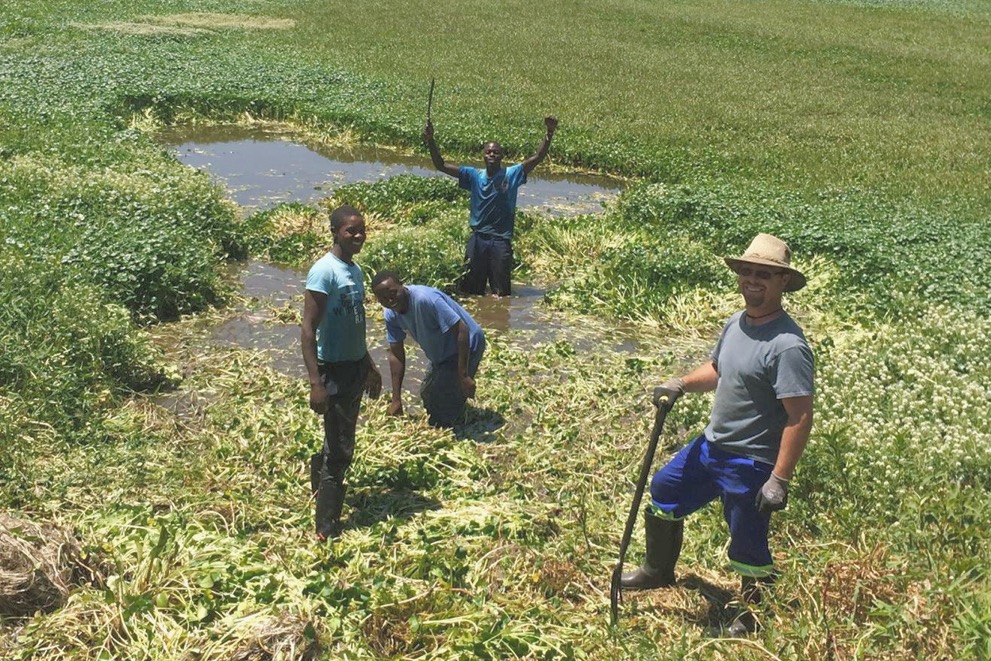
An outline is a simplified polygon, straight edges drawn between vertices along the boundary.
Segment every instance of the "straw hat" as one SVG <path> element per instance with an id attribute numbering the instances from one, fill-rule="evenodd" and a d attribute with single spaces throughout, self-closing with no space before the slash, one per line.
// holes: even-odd
<path id="1" fill-rule="evenodd" d="M 776 267 L 786 271 L 792 275 L 783 291 L 798 291 L 806 285 L 806 277 L 799 271 L 790 266 L 791 250 L 785 242 L 769 234 L 761 233 L 756 236 L 740 258 L 724 257 L 725 262 L 734 272 L 742 263 Z"/>

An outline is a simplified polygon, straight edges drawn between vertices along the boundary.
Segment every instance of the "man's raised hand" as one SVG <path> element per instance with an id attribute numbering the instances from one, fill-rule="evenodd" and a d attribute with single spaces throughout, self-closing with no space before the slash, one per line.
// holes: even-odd
<path id="1" fill-rule="evenodd" d="M 544 119 L 545 126 L 547 131 L 548 137 L 552 136 L 556 130 L 558 125 L 558 121 L 556 117 L 552 115 L 547 115 Z"/>

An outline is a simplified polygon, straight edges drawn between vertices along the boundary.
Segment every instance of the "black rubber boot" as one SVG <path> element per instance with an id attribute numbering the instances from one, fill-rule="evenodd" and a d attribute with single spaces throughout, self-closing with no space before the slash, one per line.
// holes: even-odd
<path id="1" fill-rule="evenodd" d="M 315 497 L 319 489 L 320 479 L 320 472 L 323 466 L 323 457 L 322 453 L 311 454 L 309 468 L 310 466 L 310 480 L 312 495 Z"/>
<path id="2" fill-rule="evenodd" d="M 621 578 L 621 587 L 625 590 L 646 590 L 673 586 L 675 582 L 674 568 L 681 551 L 683 536 L 683 520 L 670 521 L 651 514 L 649 510 L 644 511 L 646 546 L 646 556 L 643 565 L 634 572 L 623 574 Z"/>
<path id="3" fill-rule="evenodd" d="M 760 624 L 753 610 L 762 603 L 764 587 L 773 583 L 773 577 L 758 578 L 741 576 L 741 591 L 743 604 L 730 625 L 726 628 L 726 635 L 730 637 L 741 638 L 757 632 L 760 628 Z"/>
<path id="4" fill-rule="evenodd" d="M 344 504 L 344 500 L 347 488 L 347 484 L 331 481 L 326 481 L 321 484 L 316 496 L 316 511 L 315 515 L 317 536 L 322 540 L 335 537 L 340 534 L 340 519 Z"/>

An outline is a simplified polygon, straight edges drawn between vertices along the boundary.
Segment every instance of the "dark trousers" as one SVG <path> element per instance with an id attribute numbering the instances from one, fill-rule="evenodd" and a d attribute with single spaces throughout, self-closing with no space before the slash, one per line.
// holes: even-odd
<path id="1" fill-rule="evenodd" d="M 493 293 L 502 296 L 508 296 L 511 292 L 511 276 L 514 260 L 511 240 L 478 233 L 473 231 L 466 244 L 465 271 L 458 286 L 463 294 L 484 295 L 488 282 Z"/>
<path id="2" fill-rule="evenodd" d="M 348 361 L 319 364 L 319 372 L 330 395 L 328 411 L 324 414 L 324 438 L 321 464 L 318 474 L 315 515 L 317 532 L 327 536 L 339 520 L 343 506 L 344 490 L 344 476 L 353 459 L 355 444 L 356 423 L 360 410 L 361 399 L 368 372 L 367 362 L 364 358 L 358 361 Z"/>
<path id="3" fill-rule="evenodd" d="M 437 365 L 432 364 L 421 385 L 420 395 L 428 416 L 428 424 L 437 427 L 451 427 L 463 420 L 467 397 L 462 388 L 458 374 L 458 367 L 456 360 Z M 468 374 L 474 379 L 486 346 L 483 338 L 476 351 L 470 354 L 468 364 Z"/>

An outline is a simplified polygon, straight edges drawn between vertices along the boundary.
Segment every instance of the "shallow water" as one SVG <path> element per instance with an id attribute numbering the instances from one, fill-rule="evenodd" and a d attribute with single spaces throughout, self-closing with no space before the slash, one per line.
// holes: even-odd
<path id="1" fill-rule="evenodd" d="M 430 177 L 447 177 L 434 168 L 428 158 L 402 154 L 385 148 L 361 145 L 349 147 L 306 146 L 292 141 L 292 135 L 255 128 L 232 127 L 188 127 L 165 130 L 159 136 L 159 141 L 173 151 L 181 162 L 208 172 L 227 187 L 232 197 L 239 205 L 251 209 L 266 209 L 282 202 L 296 201 L 314 203 L 330 194 L 335 187 L 353 182 L 372 182 L 402 174 Z M 568 174 L 550 173 L 544 164 L 537 168 L 519 190 L 518 203 L 520 208 L 557 216 L 601 212 L 605 203 L 616 198 L 622 187 L 622 180 L 578 173 Z"/>
<path id="2" fill-rule="evenodd" d="M 240 283 L 241 294 L 251 301 L 238 315 L 212 329 L 211 340 L 221 345 L 235 345 L 260 351 L 269 355 L 274 370 L 304 379 L 305 371 L 300 351 L 300 326 L 294 323 L 282 323 L 275 319 L 274 311 L 287 306 L 300 316 L 306 271 L 282 267 L 257 260 L 249 261 L 231 266 L 230 275 Z M 558 320 L 541 306 L 545 290 L 537 287 L 516 285 L 511 297 L 469 297 L 461 299 L 461 303 L 488 335 L 514 332 L 511 341 L 531 346 L 566 340 L 578 350 L 634 352 L 640 349 L 631 329 L 628 333 L 614 332 L 606 335 L 594 329 L 580 329 Z M 368 339 L 369 351 L 382 372 L 386 392 L 391 388 L 384 328 L 378 303 L 370 295 L 365 307 L 368 311 Z M 407 348 L 408 363 L 404 389 L 415 389 L 423 378 L 426 362 L 418 348 Z"/>
<path id="3" fill-rule="evenodd" d="M 255 128 L 231 127 L 186 127 L 165 131 L 158 137 L 183 163 L 204 170 L 227 186 L 233 200 L 249 211 L 267 208 L 282 202 L 314 203 L 327 196 L 339 185 L 361 181 L 370 182 L 402 174 L 430 177 L 441 176 L 426 158 L 403 155 L 388 149 L 364 146 L 349 148 L 308 147 L 291 141 L 287 134 Z M 232 266 L 229 275 L 239 283 L 241 293 L 247 300 L 234 317 L 212 328 L 210 342 L 223 346 L 234 345 L 267 353 L 273 369 L 294 377 L 306 378 L 300 350 L 300 326 L 278 320 L 300 318 L 306 272 L 254 260 Z M 541 306 L 546 289 L 514 283 L 513 297 L 471 297 L 460 301 L 490 337 L 495 333 L 510 333 L 510 341 L 528 347 L 565 340 L 578 351 L 609 351 L 634 352 L 640 348 L 632 332 L 626 333 L 569 325 Z M 601 211 L 604 203 L 619 194 L 621 181 L 581 174 L 553 175 L 539 167 L 519 192 L 519 207 L 557 216 Z M 384 328 L 377 302 L 369 295 L 368 349 L 382 372 L 384 392 L 392 390 Z M 428 363 L 418 348 L 407 348 L 408 365 L 404 381 L 404 402 L 416 405 L 416 393 Z"/>

